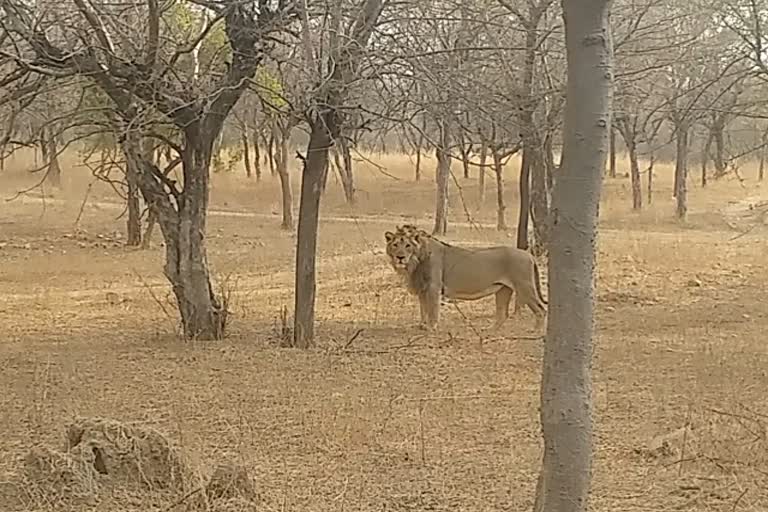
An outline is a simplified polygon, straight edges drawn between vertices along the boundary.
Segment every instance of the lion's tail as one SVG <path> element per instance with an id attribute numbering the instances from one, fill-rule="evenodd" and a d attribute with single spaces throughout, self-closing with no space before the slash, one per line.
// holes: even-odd
<path id="1" fill-rule="evenodd" d="M 538 265 L 534 260 L 534 269 L 535 285 L 539 300 L 541 300 L 544 304 L 548 305 L 548 302 L 544 298 L 541 290 L 540 275 Z"/>

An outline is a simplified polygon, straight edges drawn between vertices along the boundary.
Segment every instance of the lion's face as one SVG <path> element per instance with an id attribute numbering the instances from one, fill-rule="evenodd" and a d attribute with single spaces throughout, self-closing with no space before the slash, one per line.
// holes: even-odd
<path id="1" fill-rule="evenodd" d="M 385 238 L 387 243 L 386 248 L 387 254 L 393 267 L 397 271 L 407 271 L 414 268 L 420 261 L 425 249 L 425 241 L 422 233 L 414 229 L 406 229 L 411 227 L 407 225 L 403 228 L 399 228 L 394 232 L 385 232 Z"/>

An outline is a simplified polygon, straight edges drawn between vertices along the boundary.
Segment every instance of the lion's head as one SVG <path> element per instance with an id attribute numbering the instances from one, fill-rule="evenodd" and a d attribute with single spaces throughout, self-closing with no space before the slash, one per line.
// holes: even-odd
<path id="1" fill-rule="evenodd" d="M 415 226 L 407 224 L 401 227 L 397 226 L 395 232 L 385 232 L 386 248 L 387 254 L 394 269 L 399 272 L 411 273 L 428 255 L 427 239 L 429 235 Z"/>

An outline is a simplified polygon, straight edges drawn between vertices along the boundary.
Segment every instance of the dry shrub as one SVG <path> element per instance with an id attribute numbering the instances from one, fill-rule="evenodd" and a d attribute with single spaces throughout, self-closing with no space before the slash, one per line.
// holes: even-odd
<path id="1" fill-rule="evenodd" d="M 44 447 L 35 447 L 26 455 L 24 462 L 24 481 L 30 494 L 33 499 L 52 505 L 94 501 L 98 495 L 98 476 L 92 464 L 77 457 Z"/>
<path id="2" fill-rule="evenodd" d="M 244 467 L 236 465 L 220 465 L 214 471 L 210 479 L 201 492 L 196 495 L 195 499 L 191 500 L 188 507 L 188 511 L 225 512 L 245 512 L 256 510 L 257 494 L 251 478 Z"/>
<path id="3" fill-rule="evenodd" d="M 131 426 L 112 420 L 100 418 L 79 418 L 67 427 L 67 449 L 73 456 L 89 464 L 94 470 L 114 484 L 122 486 L 130 486 L 135 485 L 149 490 L 168 489 L 182 489 L 189 474 L 179 453 L 162 434 L 151 428 Z"/>

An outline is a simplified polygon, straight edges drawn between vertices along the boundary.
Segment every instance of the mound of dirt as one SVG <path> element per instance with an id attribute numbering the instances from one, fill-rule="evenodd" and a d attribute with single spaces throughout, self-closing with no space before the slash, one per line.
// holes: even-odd
<path id="1" fill-rule="evenodd" d="M 190 502 L 188 508 L 189 512 L 198 511 L 223 512 L 256 511 L 257 494 L 251 478 L 245 468 L 235 465 L 220 465 L 214 471 L 202 492 L 197 495 L 195 499 Z"/>
<path id="2" fill-rule="evenodd" d="M 24 477 L 26 486 L 32 496 L 48 503 L 94 502 L 98 494 L 98 476 L 92 464 L 69 454 L 43 447 L 36 447 L 29 452 L 24 461 Z"/>
<path id="3" fill-rule="evenodd" d="M 122 487 L 137 486 L 150 490 L 167 489 L 182 489 L 189 473 L 179 453 L 161 433 L 151 428 L 131 426 L 112 420 L 100 418 L 79 418 L 67 427 L 67 451 L 73 457 L 91 466 L 102 478 Z"/>

